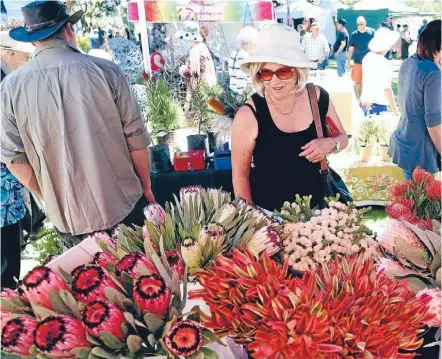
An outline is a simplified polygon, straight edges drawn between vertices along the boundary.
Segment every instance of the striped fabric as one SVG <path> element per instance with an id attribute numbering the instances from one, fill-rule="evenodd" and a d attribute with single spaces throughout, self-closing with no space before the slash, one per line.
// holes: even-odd
<path id="1" fill-rule="evenodd" d="M 238 94 L 243 94 L 247 87 L 252 87 L 251 77 L 247 74 L 241 70 L 240 66 L 241 62 L 245 60 L 249 55 L 244 49 L 235 49 L 231 54 L 229 58 L 228 65 L 229 74 L 230 80 L 230 89 L 234 92 Z"/>

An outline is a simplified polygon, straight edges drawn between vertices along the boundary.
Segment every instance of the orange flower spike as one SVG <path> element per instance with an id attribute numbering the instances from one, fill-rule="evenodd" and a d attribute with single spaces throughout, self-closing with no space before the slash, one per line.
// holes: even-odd
<path id="1" fill-rule="evenodd" d="M 225 115 L 225 113 L 224 104 L 222 103 L 217 99 L 213 97 L 209 97 L 211 98 L 208 98 L 207 103 L 208 105 L 212 110 L 220 115 Z"/>

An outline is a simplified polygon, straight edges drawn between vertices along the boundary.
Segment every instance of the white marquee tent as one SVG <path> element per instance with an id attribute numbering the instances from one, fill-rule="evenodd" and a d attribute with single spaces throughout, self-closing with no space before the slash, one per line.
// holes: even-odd
<path id="1" fill-rule="evenodd" d="M 416 14 L 420 11 L 418 9 L 405 5 L 403 1 L 393 0 L 364 0 L 360 2 L 353 5 L 352 10 L 372 10 L 383 9 L 387 8 L 393 13 L 405 13 Z"/>
<path id="2" fill-rule="evenodd" d="M 321 31 L 326 37 L 329 43 L 332 44 L 336 41 L 336 31 L 332 20 L 333 12 L 329 9 L 325 9 L 307 2 L 306 0 L 294 0 L 296 1 L 291 1 L 289 6 L 290 12 L 290 16 L 292 19 L 307 18 L 314 18 L 320 23 L 321 27 Z M 282 5 L 277 8 L 276 13 L 276 19 L 283 19 L 285 24 L 287 17 L 287 9 L 286 5 Z"/>

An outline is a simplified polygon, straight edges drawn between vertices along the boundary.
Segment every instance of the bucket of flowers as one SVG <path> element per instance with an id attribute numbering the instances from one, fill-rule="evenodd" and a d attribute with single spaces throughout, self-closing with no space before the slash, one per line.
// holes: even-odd
<path id="1" fill-rule="evenodd" d="M 344 204 L 339 201 L 339 197 L 326 199 L 328 208 L 320 210 L 311 209 L 310 204 L 311 197 L 301 197 L 297 194 L 295 203 L 285 203 L 279 214 L 284 220 L 282 255 L 292 269 L 296 271 L 314 270 L 320 266 L 325 265 L 337 256 L 348 256 L 363 253 L 365 257 L 369 258 L 377 254 L 377 242 L 371 237 L 371 232 L 363 223 L 364 214 L 370 209 L 358 210 L 353 203 Z"/>
<path id="2" fill-rule="evenodd" d="M 106 251 L 98 252 L 92 262 L 75 268 L 70 274 L 62 270 L 58 273 L 47 267 L 35 267 L 19 284 L 17 291 L 6 290 L 1 293 L 1 321 L 2 333 L 1 340 L 2 350 L 22 356 L 32 356 L 40 358 L 86 358 L 90 359 L 107 358 L 148 358 L 152 357 L 175 358 L 189 357 L 194 358 L 217 358 L 217 354 L 206 345 L 219 340 L 211 331 L 195 320 L 192 314 L 183 312 L 187 298 L 187 284 L 185 268 L 181 287 L 178 271 L 156 255 L 150 259 L 140 252 L 126 252 L 108 237 L 102 234 L 98 242 Z"/>
<path id="3" fill-rule="evenodd" d="M 420 335 L 424 322 L 434 317 L 428 311 L 429 295 L 418 298 L 407 288 L 405 283 L 392 281 L 381 273 L 376 273 L 374 259 L 365 260 L 362 256 L 347 258 L 339 256 L 325 265 L 314 270 L 305 270 L 301 278 L 290 276 L 288 259 L 282 265 L 273 260 L 265 252 L 260 259 L 245 248 L 234 249 L 231 258 L 219 256 L 210 267 L 196 273 L 203 288 L 190 293 L 190 297 L 204 300 L 210 306 L 211 316 L 201 316 L 202 322 L 220 336 L 229 336 L 236 342 L 246 346 L 253 359 L 285 359 L 292 358 L 315 359 L 361 359 L 412 358 L 414 352 L 422 343 Z"/>

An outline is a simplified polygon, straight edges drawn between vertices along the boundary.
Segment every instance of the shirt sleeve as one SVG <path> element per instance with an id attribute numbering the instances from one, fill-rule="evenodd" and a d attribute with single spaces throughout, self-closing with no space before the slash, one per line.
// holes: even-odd
<path id="1" fill-rule="evenodd" d="M 355 46 L 355 35 L 353 34 L 351 34 L 349 44 L 348 46 Z"/>
<path id="2" fill-rule="evenodd" d="M 424 117 L 427 128 L 435 127 L 441 124 L 441 79 L 440 72 L 433 71 L 428 74 L 426 79 L 424 82 Z"/>
<path id="3" fill-rule="evenodd" d="M 6 164 L 23 163 L 29 163 L 16 121 L 15 117 L 10 113 L 8 104 L 9 102 L 9 96 L 6 90 L 6 86 L 4 83 L 1 89 L 1 127 L 2 131 L 1 138 L 1 161 Z"/>
<path id="4" fill-rule="evenodd" d="M 145 148 L 150 145 L 150 137 L 143 121 L 141 113 L 138 107 L 134 96 L 124 75 L 119 68 L 117 71 L 117 81 L 116 96 L 117 94 L 116 103 L 119 110 L 125 136 L 129 151 L 131 152 Z"/>

